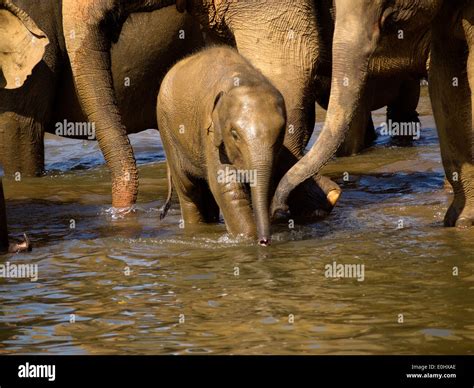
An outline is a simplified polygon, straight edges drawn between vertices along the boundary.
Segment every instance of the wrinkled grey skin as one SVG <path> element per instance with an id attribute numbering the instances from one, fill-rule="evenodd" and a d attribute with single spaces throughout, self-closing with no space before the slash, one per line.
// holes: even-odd
<path id="1" fill-rule="evenodd" d="M 18 172 L 24 176 L 41 175 L 44 170 L 44 153 L 43 136 L 44 132 L 56 133 L 56 123 L 70 122 L 85 123 L 88 117 L 83 113 L 76 95 L 62 30 L 62 0 L 11 0 L 10 4 L 18 9 L 19 15 L 16 23 L 11 12 L 8 21 L 4 15 L 0 19 L 0 34 L 4 31 L 5 37 L 0 36 L 0 51 L 6 51 L 19 50 L 19 42 L 11 40 L 20 33 L 26 37 L 37 36 L 35 45 L 23 44 L 29 40 L 21 41 L 20 57 L 13 58 L 10 54 L 0 57 L 2 67 L 7 63 L 18 62 L 31 76 L 27 79 L 21 72 L 19 88 L 0 90 L 0 160 L 3 164 L 7 178 Z M 202 45 L 202 39 L 199 26 L 189 15 L 178 13 L 174 6 L 151 13 L 131 15 L 117 34 L 118 42 L 111 44 L 112 78 L 118 106 L 129 134 L 156 127 L 156 112 L 155 99 L 162 79 L 170 67 L 180 59 Z M 27 58 L 41 60 L 34 70 Z M 14 85 L 18 70 L 16 69 L 9 85 Z M 187 39 L 179 39 L 181 30 Z M 16 28 L 17 35 L 11 33 L 11 28 Z M 86 138 L 77 134 L 72 138 Z"/>
<path id="2" fill-rule="evenodd" d="M 271 183 L 274 167 L 282 147 L 286 123 L 285 103 L 281 94 L 266 78 L 232 48 L 222 46 L 210 48 L 183 60 L 173 67 L 163 81 L 158 98 L 157 110 L 158 122 L 172 181 L 179 197 L 183 219 L 186 226 L 202 222 L 218 221 L 221 209 L 228 231 L 235 236 L 257 237 L 260 245 L 268 245 L 270 241 L 269 202 L 273 194 Z M 241 175 L 234 179 L 223 179 L 230 170 L 244 171 L 250 175 Z"/>
<path id="3" fill-rule="evenodd" d="M 349 0 L 336 0 L 336 24 L 334 36 L 333 53 L 332 87 L 327 118 L 322 132 L 314 146 L 286 175 L 280 182 L 272 203 L 272 214 L 286 209 L 285 203 L 290 192 L 301 182 L 318 172 L 333 155 L 344 139 L 351 121 L 359 108 L 368 80 L 370 59 L 376 53 L 384 39 L 393 38 L 401 28 L 408 35 L 419 41 L 431 32 L 431 53 L 429 71 L 429 86 L 433 109 L 439 136 L 443 163 L 447 177 L 453 188 L 454 198 L 444 220 L 446 226 L 472 226 L 474 219 L 474 173 L 472 139 L 473 125 L 472 92 L 474 85 L 474 3 L 467 0 L 452 1 L 434 0 Z M 345 76 L 351 80 L 351 87 L 344 87 L 342 81 Z M 396 49 L 393 53 L 394 61 L 398 61 Z"/>

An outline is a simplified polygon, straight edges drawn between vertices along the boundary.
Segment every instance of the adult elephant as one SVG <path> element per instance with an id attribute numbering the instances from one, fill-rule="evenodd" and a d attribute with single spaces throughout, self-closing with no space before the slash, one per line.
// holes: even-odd
<path id="1" fill-rule="evenodd" d="M 0 91 L 0 161 L 3 165 L 7 177 L 19 173 L 23 176 L 40 175 L 44 170 L 44 153 L 43 136 L 45 132 L 61 134 L 74 138 L 89 138 L 93 127 L 82 110 L 76 95 L 62 28 L 62 1 L 58 0 L 3 0 L 4 10 L 0 15 L 0 61 L 2 68 L 0 83 L 6 84 L 7 89 Z M 162 79 L 170 67 L 177 61 L 203 44 L 199 24 L 190 16 L 176 11 L 175 5 L 155 12 L 133 15 L 124 22 L 121 31 L 117 31 L 110 49 L 113 86 L 117 97 L 117 108 L 122 114 L 129 134 L 156 127 L 156 96 Z M 31 65 L 32 60 L 39 61 L 34 70 Z"/>
<path id="2" fill-rule="evenodd" d="M 434 115 L 439 135 L 442 159 L 446 175 L 454 190 L 454 199 L 444 219 L 445 226 L 472 226 L 474 219 L 474 208 L 473 113 L 474 61 L 474 4 L 468 0 L 445 1 L 441 0 L 380 0 L 376 1 L 362 0 L 336 0 L 336 21 L 334 34 L 332 84 L 328 115 L 321 134 L 312 148 L 287 174 L 280 182 L 273 201 L 272 213 L 285 209 L 287 196 L 298 184 L 317 173 L 334 154 L 344 138 L 350 123 L 359 108 L 364 91 L 367 86 L 370 60 L 383 39 L 403 32 L 405 36 L 411 36 L 416 40 L 431 32 L 431 53 L 429 71 L 429 85 Z M 349 86 L 343 84 L 343 79 L 349 79 Z"/>

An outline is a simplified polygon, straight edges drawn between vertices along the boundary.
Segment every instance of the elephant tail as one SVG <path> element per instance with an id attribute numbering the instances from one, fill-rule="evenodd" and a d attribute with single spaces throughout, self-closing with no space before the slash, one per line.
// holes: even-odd
<path id="1" fill-rule="evenodd" d="M 173 184 L 171 172 L 168 162 L 167 164 L 167 173 L 168 189 L 168 193 L 167 198 L 165 203 L 161 209 L 160 218 L 160 220 L 163 220 L 166 216 L 171 206 L 171 202 L 173 193 Z"/>

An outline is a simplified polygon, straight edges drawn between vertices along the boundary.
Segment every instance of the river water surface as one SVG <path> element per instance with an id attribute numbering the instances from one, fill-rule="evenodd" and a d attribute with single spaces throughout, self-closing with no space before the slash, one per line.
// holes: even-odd
<path id="1" fill-rule="evenodd" d="M 465 230 L 442 227 L 442 220 L 452 195 L 443 187 L 444 178 L 431 109 L 425 92 L 419 107 L 423 127 L 422 138 L 411 147 L 394 147 L 387 137 L 379 137 L 375 146 L 359 156 L 334 160 L 325 170 L 345 190 L 338 205 L 327 219 L 311 225 L 276 228 L 273 246 L 265 248 L 237 242 L 227 237 L 224 225 L 205 226 L 191 234 L 179 229 L 180 207 L 176 202 L 165 221 L 159 221 L 159 210 L 166 196 L 164 155 L 157 131 L 151 130 L 131 137 L 140 167 L 140 193 L 136 211 L 130 218 L 114 220 L 107 211 L 110 195 L 109 177 L 96 143 L 48 137 L 46 143 L 47 176 L 4 182 L 11 236 L 18 238 L 26 230 L 34 243 L 33 253 L 0 256 L 0 262 L 38 264 L 38 282 L 21 279 L 0 279 L 0 353 L 11 354 L 315 354 L 472 354 L 474 346 L 474 228 Z M 325 277 L 325 265 L 333 264 L 364 264 L 364 280 Z M 382 109 L 373 115 L 377 126 L 385 119 Z M 349 181 L 343 181 L 344 172 L 348 173 Z"/>

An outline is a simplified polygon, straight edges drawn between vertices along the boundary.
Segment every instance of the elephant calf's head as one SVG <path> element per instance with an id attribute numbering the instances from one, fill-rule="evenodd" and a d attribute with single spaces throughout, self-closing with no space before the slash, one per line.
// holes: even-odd
<path id="1" fill-rule="evenodd" d="M 224 149 L 229 163 L 248 180 L 250 186 L 259 242 L 262 246 L 270 244 L 269 204 L 271 179 L 275 161 L 283 143 L 286 121 L 285 103 L 280 93 L 269 84 L 241 86 L 232 89 L 226 93 L 220 93 L 216 100 L 213 115 L 215 146 Z"/>
<path id="2" fill-rule="evenodd" d="M 21 87 L 34 68 L 42 59 L 45 52 L 45 47 L 49 44 L 49 40 L 44 32 L 40 30 L 27 14 L 14 5 L 8 0 L 0 0 L 0 88 L 13 89 Z"/>
<path id="3" fill-rule="evenodd" d="M 243 169 L 254 168 L 258 162 L 273 161 L 276 154 L 280 149 L 283 143 L 286 120 L 285 104 L 282 96 L 276 89 L 268 87 L 242 86 L 231 89 L 228 93 L 221 92 L 216 99 L 213 116 L 215 145 L 219 147 L 223 144 L 229 160 L 235 167 Z"/>

